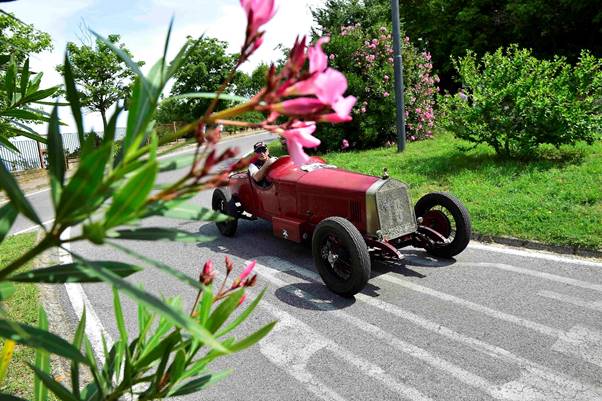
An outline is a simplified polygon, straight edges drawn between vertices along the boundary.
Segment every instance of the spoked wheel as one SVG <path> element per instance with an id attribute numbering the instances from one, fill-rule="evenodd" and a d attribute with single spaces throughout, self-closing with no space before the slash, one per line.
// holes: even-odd
<path id="1" fill-rule="evenodd" d="M 339 217 L 330 217 L 319 223 L 314 232 L 312 240 L 312 251 L 316 267 L 327 287 L 337 294 L 348 297 L 352 296 L 363 289 L 370 276 L 371 269 L 368 249 L 362 236 L 355 226 L 346 219 Z"/>
<path id="2" fill-rule="evenodd" d="M 212 200 L 212 209 L 225 215 L 229 215 L 233 217 L 231 220 L 223 222 L 218 222 L 215 224 L 222 235 L 230 237 L 234 236 L 237 229 L 238 219 L 234 217 L 232 212 L 233 206 L 231 194 L 227 189 L 221 188 L 216 188 L 213 193 Z"/>
<path id="3" fill-rule="evenodd" d="M 436 256 L 445 257 L 452 257 L 463 251 L 469 243 L 471 236 L 471 224 L 469 214 L 464 205 L 455 197 L 447 193 L 429 193 L 420 199 L 415 206 L 415 213 L 417 218 L 422 218 L 422 222 L 418 225 L 418 232 L 429 240 L 424 248 L 430 253 Z"/>

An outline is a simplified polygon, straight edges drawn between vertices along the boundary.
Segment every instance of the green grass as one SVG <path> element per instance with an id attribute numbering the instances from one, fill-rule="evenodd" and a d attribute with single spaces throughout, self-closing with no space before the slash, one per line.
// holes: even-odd
<path id="1" fill-rule="evenodd" d="M 17 345 L 8 369 L 7 375 L 0 391 L 27 399 L 31 399 L 33 394 L 33 387 L 34 375 L 27 363 L 35 363 L 35 352 L 32 348 L 24 347 Z M 7 312 L 10 319 L 31 325 L 37 326 L 39 303 L 39 290 L 35 284 L 20 284 L 16 286 L 16 291 L 10 299 L 2 303 L 3 309 Z M 4 267 L 10 262 L 35 245 L 36 236 L 35 232 L 6 238 L 0 245 L 0 267 Z M 4 345 L 4 341 L 0 339 L 0 349 Z M 24 269 L 32 268 L 30 262 Z"/>
<path id="2" fill-rule="evenodd" d="M 592 146 L 581 144 L 573 148 L 563 148 L 559 151 L 552 148 L 543 148 L 537 158 L 529 161 L 504 160 L 496 157 L 493 151 L 483 145 L 469 151 L 460 149 L 469 147 L 468 143 L 459 140 L 448 134 L 440 134 L 432 140 L 409 143 L 403 153 L 397 153 L 395 148 L 382 148 L 365 151 L 324 154 L 324 158 L 330 163 L 349 170 L 380 176 L 384 167 L 388 168 L 390 176 L 409 184 L 414 202 L 427 192 L 440 191 L 451 192 L 465 203 L 471 215 L 474 231 L 482 234 L 499 235 L 540 241 L 548 244 L 576 246 L 602 250 L 602 142 L 598 141 Z M 276 155 L 281 152 L 278 142 L 272 144 L 270 152 Z"/>

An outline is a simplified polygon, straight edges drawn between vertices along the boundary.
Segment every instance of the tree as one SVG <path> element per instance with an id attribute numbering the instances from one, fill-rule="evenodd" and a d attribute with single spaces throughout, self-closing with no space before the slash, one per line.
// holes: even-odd
<path id="1" fill-rule="evenodd" d="M 435 71 L 442 79 L 442 86 L 449 88 L 453 86 L 452 82 L 454 70 L 451 58 L 464 56 L 469 49 L 478 56 L 516 42 L 520 47 L 531 48 L 537 57 L 552 59 L 555 55 L 564 56 L 572 63 L 579 59 L 581 49 L 589 49 L 595 56 L 602 57 L 602 2 L 595 0 L 572 1 L 561 0 L 403 0 L 399 15 L 405 31 L 414 40 L 421 38 L 432 54 Z M 390 0 L 328 0 L 323 8 L 313 11 L 314 18 L 319 26 L 328 30 L 346 24 L 359 22 L 364 26 L 373 26 L 390 20 Z"/>
<path id="2" fill-rule="evenodd" d="M 52 49 L 52 41 L 49 34 L 35 29 L 33 25 L 27 24 L 21 21 L 9 13 L 2 13 L 0 16 L 0 55 L 5 55 L 12 54 L 17 64 L 22 64 L 29 55 L 38 53 Z"/>
<path id="3" fill-rule="evenodd" d="M 120 99 L 126 101 L 130 95 L 132 78 L 136 75 L 126 64 L 110 47 L 117 47 L 131 58 L 131 53 L 120 40 L 120 35 L 113 34 L 108 36 L 106 42 L 100 39 L 94 40 L 94 46 L 87 44 L 78 45 L 72 42 L 67 43 L 67 49 L 73 70 L 73 77 L 78 87 L 81 104 L 90 110 L 101 114 L 105 131 L 107 128 L 106 114 L 108 109 Z M 56 70 L 65 76 L 64 65 L 59 65 Z M 142 66 L 144 62 L 137 62 L 137 66 Z"/>

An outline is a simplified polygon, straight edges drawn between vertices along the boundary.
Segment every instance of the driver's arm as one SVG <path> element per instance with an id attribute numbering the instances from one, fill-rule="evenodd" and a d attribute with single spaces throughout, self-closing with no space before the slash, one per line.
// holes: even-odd
<path id="1" fill-rule="evenodd" d="M 258 182 L 262 181 L 266 177 L 270 167 L 277 159 L 272 157 L 272 158 L 268 159 L 261 168 L 256 171 L 252 176 L 255 181 Z"/>

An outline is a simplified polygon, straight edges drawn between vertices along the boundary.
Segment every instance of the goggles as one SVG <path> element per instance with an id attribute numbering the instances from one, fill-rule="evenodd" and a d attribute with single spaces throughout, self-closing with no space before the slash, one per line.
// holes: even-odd
<path id="1" fill-rule="evenodd" d="M 258 154 L 267 152 L 267 147 L 263 146 L 261 147 L 259 147 L 255 149 L 255 153 L 257 153 Z"/>

